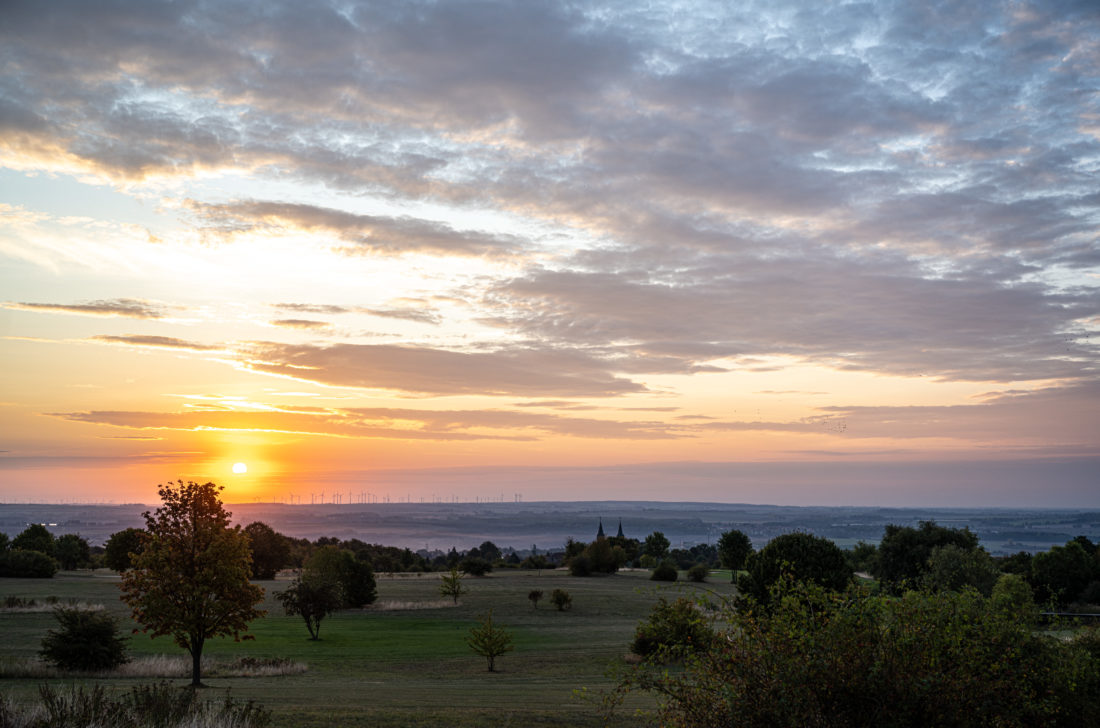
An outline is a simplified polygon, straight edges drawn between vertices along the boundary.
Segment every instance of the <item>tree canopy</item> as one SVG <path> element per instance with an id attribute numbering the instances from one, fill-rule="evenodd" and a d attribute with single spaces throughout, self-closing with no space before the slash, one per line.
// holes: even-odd
<path id="1" fill-rule="evenodd" d="M 105 565 L 114 570 L 120 572 L 126 571 L 132 567 L 132 555 L 140 553 L 143 547 L 144 539 L 144 530 L 135 528 L 127 528 L 111 535 L 105 545 L 103 559 Z"/>
<path id="2" fill-rule="evenodd" d="M 978 548 L 978 537 L 968 529 L 955 529 L 937 525 L 934 521 L 922 521 L 917 528 L 891 524 L 886 526 L 878 551 L 873 574 L 891 588 L 899 590 L 904 583 L 915 585 L 926 572 L 933 550 L 941 546 L 953 545 L 966 551 Z"/>
<path id="3" fill-rule="evenodd" d="M 722 566 L 736 572 L 743 568 L 746 560 L 753 551 L 751 540 L 743 531 L 732 529 L 721 534 L 717 546 L 718 556 Z"/>
<path id="4" fill-rule="evenodd" d="M 133 569 L 123 574 L 121 585 L 124 600 L 132 609 L 134 619 L 153 637 L 171 635 L 175 643 L 189 652 L 192 658 L 192 685 L 201 686 L 201 656 L 206 640 L 219 636 L 231 636 L 235 641 L 252 638 L 246 634 L 249 622 L 263 614 L 255 605 L 263 599 L 263 590 L 249 582 L 251 561 L 248 539 L 239 527 L 229 527 L 229 514 L 223 507 L 219 494 L 222 488 L 212 483 L 199 484 L 181 481 L 158 488 L 163 505 L 153 513 L 145 512 L 146 528 L 142 551 L 134 558 Z"/>
<path id="5" fill-rule="evenodd" d="M 769 602 L 771 587 L 785 576 L 801 581 L 813 583 L 834 591 L 843 590 L 852 579 L 852 572 L 842 551 L 830 540 L 801 531 L 778 536 L 767 544 L 764 548 L 750 556 L 745 567 L 747 573 L 743 574 L 738 582 L 739 591 L 763 604 Z"/>

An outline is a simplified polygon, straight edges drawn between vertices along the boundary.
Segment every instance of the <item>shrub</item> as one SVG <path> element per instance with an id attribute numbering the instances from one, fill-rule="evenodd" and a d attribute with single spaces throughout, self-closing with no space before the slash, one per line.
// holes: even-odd
<path id="1" fill-rule="evenodd" d="M 535 589 L 530 591 L 528 595 L 528 599 L 532 602 L 533 606 L 537 609 L 537 604 L 539 600 L 543 597 L 543 590 Z"/>
<path id="2" fill-rule="evenodd" d="M 58 569 L 58 562 L 53 558 L 41 552 L 13 549 L 6 552 L 0 553 L 0 577 L 27 578 L 52 578 Z"/>
<path id="3" fill-rule="evenodd" d="M 650 578 L 651 580 L 673 582 L 677 581 L 678 577 L 678 571 L 675 564 L 669 561 L 662 561 L 653 571 Z"/>
<path id="4" fill-rule="evenodd" d="M 709 574 L 709 568 L 704 564 L 696 564 L 688 569 L 687 574 L 689 580 L 693 582 L 700 583 L 705 582 L 707 577 Z"/>
<path id="5" fill-rule="evenodd" d="M 491 563 L 487 560 L 479 557 L 467 557 L 461 561 L 459 566 L 460 570 L 471 576 L 480 577 L 485 575 L 491 572 L 493 568 Z"/>
<path id="6" fill-rule="evenodd" d="M 560 588 L 553 591 L 550 598 L 551 603 L 556 607 L 558 611 L 564 611 L 571 608 L 572 602 L 572 596 L 566 591 Z"/>
<path id="7" fill-rule="evenodd" d="M 694 602 L 682 597 L 671 603 L 662 597 L 652 609 L 648 620 L 638 625 L 631 647 L 633 653 L 658 661 L 665 661 L 681 657 L 689 652 L 706 648 L 714 638 L 714 633 L 707 621 Z"/>
<path id="8" fill-rule="evenodd" d="M 60 607 L 53 611 L 61 629 L 50 630 L 42 641 L 41 657 L 62 670 L 83 671 L 97 671 L 113 669 L 126 662 L 126 640 L 119 635 L 117 621 L 106 612 Z"/>

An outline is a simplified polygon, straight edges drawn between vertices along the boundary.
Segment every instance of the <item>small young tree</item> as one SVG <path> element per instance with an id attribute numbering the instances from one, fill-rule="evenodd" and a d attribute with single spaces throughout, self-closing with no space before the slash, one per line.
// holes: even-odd
<path id="1" fill-rule="evenodd" d="M 494 672 L 495 658 L 514 649 L 512 635 L 505 629 L 494 625 L 492 619 L 492 610 L 490 610 L 482 620 L 480 624 L 472 628 L 466 642 L 476 653 L 486 658 L 489 672 Z"/>
<path id="2" fill-rule="evenodd" d="M 530 591 L 528 595 L 528 599 L 532 602 L 533 606 L 537 609 L 537 604 L 539 600 L 543 597 L 543 591 L 539 589 L 535 589 Z"/>
<path id="3" fill-rule="evenodd" d="M 275 597 L 282 603 L 287 615 L 301 615 L 305 622 L 312 641 L 319 640 L 320 624 L 324 617 L 341 608 L 343 601 L 343 596 L 338 582 L 318 579 L 304 579 L 300 578 L 295 580 L 287 590 L 275 593 Z"/>
<path id="4" fill-rule="evenodd" d="M 449 573 L 441 575 L 440 594 L 445 597 L 451 597 L 456 605 L 461 595 L 467 592 L 462 583 L 462 577 L 457 565 L 451 568 Z"/>
<path id="5" fill-rule="evenodd" d="M 117 621 L 106 612 L 69 608 L 57 608 L 54 613 L 61 629 L 50 630 L 42 641 L 41 657 L 62 670 L 83 671 L 97 671 L 113 669 L 126 662 L 126 639 L 119 635 Z"/>
<path id="6" fill-rule="evenodd" d="M 572 596 L 566 591 L 560 588 L 553 591 L 550 598 L 551 603 L 556 607 L 558 611 L 564 611 L 571 608 L 572 602 Z"/>

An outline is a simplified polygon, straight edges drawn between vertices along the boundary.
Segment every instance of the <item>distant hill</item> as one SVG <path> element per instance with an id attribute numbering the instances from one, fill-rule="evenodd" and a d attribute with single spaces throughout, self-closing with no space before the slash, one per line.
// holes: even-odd
<path id="1" fill-rule="evenodd" d="M 499 546 L 527 549 L 536 544 L 541 551 L 561 548 L 568 537 L 585 541 L 594 539 L 601 517 L 606 533 L 615 534 L 621 518 L 624 535 L 641 539 L 654 530 L 662 531 L 676 547 L 715 541 L 722 532 L 734 527 L 748 533 L 758 548 L 777 535 L 799 530 L 830 538 L 845 548 L 861 540 L 878 543 L 887 524 L 913 525 L 924 519 L 955 527 L 968 527 L 980 536 L 984 546 L 994 554 L 1044 550 L 1080 534 L 1100 541 L 1100 511 L 1015 509 L 929 509 L 849 507 L 808 507 L 732 504 L 625 501 L 588 501 L 584 502 L 414 503 L 295 505 L 264 503 L 226 504 L 238 524 L 263 521 L 284 534 L 312 539 L 327 535 L 416 549 L 465 549 L 490 539 Z M 0 530 L 12 537 L 31 523 L 44 523 L 54 534 L 79 533 L 96 546 L 122 528 L 143 526 L 142 513 L 151 507 L 138 504 L 104 505 L 0 504 Z"/>

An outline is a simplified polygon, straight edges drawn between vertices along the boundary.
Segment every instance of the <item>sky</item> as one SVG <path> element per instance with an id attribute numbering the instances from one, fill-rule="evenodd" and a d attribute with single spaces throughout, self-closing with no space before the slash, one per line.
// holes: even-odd
<path id="1" fill-rule="evenodd" d="M 221 483 L 226 501 L 664 500 L 834 505 L 1100 506 L 1100 14 L 1093 2 L 470 2 L 6 0 L 0 14 L 0 502 L 155 502 L 157 485 L 179 479 Z"/>

